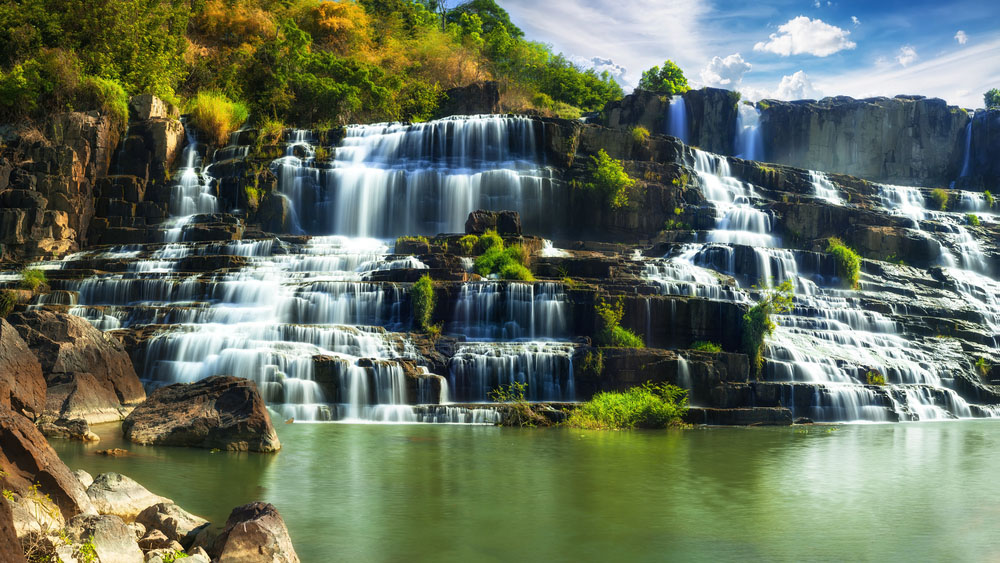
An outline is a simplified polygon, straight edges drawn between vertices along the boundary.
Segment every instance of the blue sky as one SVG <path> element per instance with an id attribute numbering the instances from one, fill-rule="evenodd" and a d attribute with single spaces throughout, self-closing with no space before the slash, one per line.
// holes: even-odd
<path id="1" fill-rule="evenodd" d="M 529 38 L 547 43 L 580 64 L 613 71 L 628 92 L 637 82 L 643 70 L 670 58 L 679 64 L 694 87 L 708 85 L 741 90 L 747 98 L 775 97 L 784 99 L 815 98 L 834 95 L 863 96 L 913 94 L 941 97 L 950 103 L 972 108 L 983 107 L 982 93 L 1000 85 L 1000 1 L 960 1 L 956 2 L 902 1 L 771 0 L 757 3 L 701 0 L 498 0 Z"/>

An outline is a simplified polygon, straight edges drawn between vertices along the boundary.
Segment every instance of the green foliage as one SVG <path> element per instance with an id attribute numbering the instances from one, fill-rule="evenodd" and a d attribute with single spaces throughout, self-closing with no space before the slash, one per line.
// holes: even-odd
<path id="1" fill-rule="evenodd" d="M 986 377 L 992 367 L 989 361 L 982 357 L 981 357 L 976 360 L 975 366 L 978 372 L 982 377 Z"/>
<path id="2" fill-rule="evenodd" d="M 504 246 L 503 239 L 497 233 L 495 229 L 490 229 L 481 236 L 478 239 L 477 249 L 479 253 L 483 253 L 493 248 L 498 248 L 502 250 Z"/>
<path id="3" fill-rule="evenodd" d="M 246 105 L 241 102 L 230 100 L 226 95 L 219 92 L 204 91 L 199 93 L 189 101 L 186 110 L 191 115 L 191 122 L 194 127 L 208 136 L 210 141 L 217 146 L 223 146 L 227 144 L 229 133 L 236 130 L 248 117 L 249 113 Z"/>
<path id="4" fill-rule="evenodd" d="M 8 289 L 2 289 L 0 292 L 0 318 L 4 318 L 11 312 L 18 302 L 18 297 L 15 291 Z"/>
<path id="5" fill-rule="evenodd" d="M 634 186 L 636 181 L 625 172 L 622 161 L 611 158 L 604 149 L 600 149 L 597 156 L 593 156 L 589 171 L 590 180 L 584 184 L 586 188 L 601 197 L 610 208 L 618 209 L 628 205 L 629 199 L 628 190 Z"/>
<path id="6" fill-rule="evenodd" d="M 678 177 L 674 178 L 671 180 L 673 186 L 682 188 L 687 186 L 689 181 L 689 177 L 685 172 Z"/>
<path id="7" fill-rule="evenodd" d="M 583 373 L 594 378 L 599 377 L 603 374 L 604 366 L 603 350 L 599 350 L 595 353 L 589 350 L 583 360 L 581 368 Z"/>
<path id="8" fill-rule="evenodd" d="M 601 346 L 630 348 L 641 348 L 645 347 L 643 339 L 631 331 L 620 326 L 620 322 L 624 316 L 623 299 L 620 295 L 614 302 L 610 303 L 602 298 L 599 303 L 595 304 L 595 312 L 599 321 L 600 325 L 596 340 Z"/>
<path id="9" fill-rule="evenodd" d="M 949 201 L 949 193 L 945 190 L 941 188 L 936 188 L 931 191 L 931 198 L 936 208 L 942 211 L 946 211 Z"/>
<path id="10" fill-rule="evenodd" d="M 533 410 L 526 398 L 526 393 L 528 386 L 526 382 L 516 381 L 506 385 L 501 385 L 489 392 L 489 396 L 494 402 L 503 404 L 509 407 L 506 411 L 502 425 L 507 426 L 531 427 L 539 425 L 547 425 L 548 421 Z"/>
<path id="11" fill-rule="evenodd" d="M 502 241 L 497 245 L 490 246 L 475 260 L 473 270 L 478 274 L 485 277 L 495 273 L 502 279 L 509 280 L 534 281 L 534 277 L 530 270 L 526 267 L 527 255 L 521 245 L 515 245 L 504 248 Z M 489 233 L 480 238 L 480 244 L 488 237 Z"/>
<path id="12" fill-rule="evenodd" d="M 886 385 L 886 381 L 884 375 L 874 370 L 869 370 L 866 374 L 866 383 L 869 385 L 875 385 L 882 386 Z"/>
<path id="13" fill-rule="evenodd" d="M 8 501 L 12 502 L 15 500 L 13 491 L 12 491 L 8 489 L 3 489 L 2 492 L 2 496 Z"/>
<path id="14" fill-rule="evenodd" d="M 966 214 L 966 219 L 968 223 L 969 224 L 973 226 L 980 226 L 980 220 L 978 216 L 974 214 Z"/>
<path id="15" fill-rule="evenodd" d="M 793 287 L 790 280 L 784 282 L 774 289 L 765 292 L 759 302 L 745 313 L 743 319 L 743 345 L 745 353 L 749 356 L 752 369 L 756 378 L 760 377 L 764 362 L 765 339 L 773 333 L 776 327 L 771 315 L 784 313 L 790 311 L 793 305 Z"/>
<path id="16" fill-rule="evenodd" d="M 987 109 L 992 108 L 996 108 L 1000 107 L 1000 89 L 994 88 L 987 91 L 984 95 L 984 104 Z"/>
<path id="17" fill-rule="evenodd" d="M 173 550 L 162 554 L 161 557 L 164 563 L 175 563 L 179 559 L 186 558 L 190 556 L 182 551 L 177 550 Z"/>
<path id="18" fill-rule="evenodd" d="M 74 554 L 79 563 L 98 563 L 100 559 L 96 550 L 95 538 L 92 534 L 86 541 L 77 548 Z"/>
<path id="19" fill-rule="evenodd" d="M 990 191 L 986 190 L 985 192 L 984 190 L 984 199 L 988 207 L 991 208 L 994 206 L 994 198 Z"/>
<path id="20" fill-rule="evenodd" d="M 79 107 L 99 109 L 110 116 L 119 128 L 124 128 L 128 121 L 128 95 L 122 85 L 114 79 L 97 76 L 86 76 L 80 82 L 76 98 Z"/>
<path id="21" fill-rule="evenodd" d="M 639 89 L 645 90 L 659 94 L 670 95 L 680 94 L 685 92 L 689 89 L 687 80 L 682 70 L 671 60 L 666 60 L 662 67 L 655 66 L 643 72 L 639 84 Z"/>
<path id="22" fill-rule="evenodd" d="M 650 133 L 648 129 L 641 126 L 637 126 L 632 129 L 632 136 L 635 143 L 639 144 L 643 143 L 649 139 Z"/>
<path id="23" fill-rule="evenodd" d="M 44 271 L 36 268 L 28 268 L 21 271 L 19 286 L 23 289 L 35 292 L 40 286 L 47 284 L 47 278 Z"/>
<path id="24" fill-rule="evenodd" d="M 464 255 L 472 255 L 475 251 L 479 244 L 479 237 L 474 234 L 469 234 L 459 238 L 459 245 Z M 502 238 L 501 243 L 502 245 Z"/>
<path id="25" fill-rule="evenodd" d="M 653 384 L 648 382 L 642 386 L 634 387 L 623 392 L 604 392 L 596 394 L 591 400 L 581 405 L 570 416 L 566 424 L 574 427 L 592 429 L 632 429 L 636 428 L 657 429 L 683 425 L 682 421 L 688 410 L 687 390 L 668 384 Z"/>
<path id="26" fill-rule="evenodd" d="M 664 222 L 663 230 L 669 231 L 678 230 L 687 230 L 691 227 L 682 221 L 671 218 Z"/>
<path id="27" fill-rule="evenodd" d="M 433 325 L 432 321 L 436 302 L 436 298 L 434 290 L 434 283 L 430 276 L 425 274 L 411 287 L 411 299 L 415 324 L 423 331 L 427 333 Z"/>
<path id="28" fill-rule="evenodd" d="M 830 238 L 825 252 L 833 255 L 837 264 L 837 275 L 848 284 L 850 288 L 857 289 L 859 286 L 859 278 L 861 259 L 859 255 L 852 249 L 843 244 L 841 240 L 837 238 Z"/>
<path id="29" fill-rule="evenodd" d="M 716 343 L 708 341 L 698 341 L 692 344 L 691 349 L 701 351 L 713 353 L 718 353 L 722 351 L 722 348 Z"/>

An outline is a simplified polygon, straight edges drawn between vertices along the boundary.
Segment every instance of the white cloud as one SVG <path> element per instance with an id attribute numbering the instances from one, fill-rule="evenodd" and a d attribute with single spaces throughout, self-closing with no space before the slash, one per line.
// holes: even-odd
<path id="1" fill-rule="evenodd" d="M 819 8 L 821 7 L 821 3 L 820 0 L 815 0 L 814 2 L 814 6 L 815 8 Z"/>
<path id="2" fill-rule="evenodd" d="M 968 36 L 963 30 L 959 30 L 953 38 L 961 45 L 965 45 L 968 41 Z"/>
<path id="3" fill-rule="evenodd" d="M 752 65 L 744 60 L 739 52 L 722 58 L 715 56 L 700 73 L 701 80 L 706 86 L 721 87 L 727 87 L 731 89 L 741 83 L 743 75 L 751 70 Z"/>
<path id="4" fill-rule="evenodd" d="M 624 81 L 627 70 L 624 66 L 615 63 L 612 59 L 604 57 L 596 56 L 589 58 L 574 55 L 566 58 L 583 69 L 593 69 L 599 74 L 607 70 L 613 78 L 620 83 Z"/>
<path id="5" fill-rule="evenodd" d="M 855 16 L 851 16 L 851 20 L 854 26 L 859 26 L 861 23 L 859 19 Z"/>
<path id="6" fill-rule="evenodd" d="M 810 54 L 820 57 L 824 57 L 845 49 L 854 49 L 857 44 L 847 39 L 851 32 L 828 24 L 818 18 L 814 20 L 804 16 L 799 16 L 778 27 L 778 33 L 770 35 L 768 42 L 759 42 L 754 45 L 754 51 L 765 51 L 784 56 L 800 54 Z"/>
<path id="7" fill-rule="evenodd" d="M 777 89 L 773 94 L 775 98 L 786 100 L 815 99 L 820 97 L 820 93 L 813 85 L 811 81 L 804 71 L 800 70 L 790 75 L 783 76 L 779 84 Z"/>
<path id="8" fill-rule="evenodd" d="M 906 44 L 905 46 L 901 47 L 895 59 L 901 66 L 906 67 L 913 63 L 918 59 L 918 55 L 914 47 Z"/>

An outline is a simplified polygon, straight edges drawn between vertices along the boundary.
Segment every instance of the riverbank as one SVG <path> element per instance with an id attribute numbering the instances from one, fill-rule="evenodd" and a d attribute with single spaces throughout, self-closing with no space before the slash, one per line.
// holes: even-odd
<path id="1" fill-rule="evenodd" d="M 425 425 L 281 424 L 277 429 L 284 450 L 272 455 L 126 445 L 136 455 L 114 459 L 95 455 L 94 450 L 117 446 L 107 424 L 94 427 L 102 439 L 99 447 L 53 439 L 54 447 L 72 469 L 121 472 L 215 523 L 231 507 L 258 498 L 279 508 L 298 553 L 304 563 L 328 560 L 332 553 L 342 560 L 509 560 L 513 559 L 638 560 L 712 560 L 742 558 L 787 560 L 850 558 L 866 560 L 983 560 L 1000 555 L 1000 543 L 991 531 L 997 510 L 981 501 L 1000 494 L 1000 484 L 993 477 L 1000 455 L 993 421 L 968 421 L 901 424 L 698 429 L 685 431 L 587 431 L 559 428 L 525 430 L 487 426 Z"/>

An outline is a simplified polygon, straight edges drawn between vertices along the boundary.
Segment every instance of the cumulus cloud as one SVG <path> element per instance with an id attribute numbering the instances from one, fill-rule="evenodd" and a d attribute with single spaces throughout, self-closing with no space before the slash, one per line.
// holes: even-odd
<path id="1" fill-rule="evenodd" d="M 814 20 L 804 16 L 799 16 L 778 27 L 778 33 L 770 35 L 768 42 L 759 42 L 754 45 L 754 51 L 764 51 L 786 56 L 800 54 L 808 54 L 824 57 L 845 49 L 854 49 L 857 44 L 847 39 L 851 32 L 828 24 L 818 18 Z"/>
<path id="2" fill-rule="evenodd" d="M 968 36 L 963 30 L 959 30 L 953 38 L 961 45 L 965 45 L 968 41 Z"/>
<path id="3" fill-rule="evenodd" d="M 855 16 L 851 16 L 851 20 L 854 26 L 859 26 L 861 23 L 859 19 Z"/>
<path id="4" fill-rule="evenodd" d="M 902 67 L 907 67 L 918 59 L 918 55 L 914 47 L 906 44 L 905 46 L 901 47 L 895 59 Z"/>
<path id="5" fill-rule="evenodd" d="M 783 76 L 777 88 L 773 94 L 774 98 L 786 100 L 815 99 L 820 97 L 820 92 L 815 88 L 807 75 L 801 69 L 791 75 Z"/>
<path id="6" fill-rule="evenodd" d="M 700 73 L 701 80 L 705 85 L 718 87 L 725 86 L 732 87 L 740 84 L 743 78 L 743 75 L 751 70 L 752 65 L 744 60 L 739 52 L 722 58 L 715 56 Z"/>
<path id="7" fill-rule="evenodd" d="M 594 69 L 599 75 L 606 70 L 619 83 L 623 82 L 627 71 L 626 67 L 615 63 L 612 59 L 604 57 L 596 56 L 588 58 L 577 56 L 569 56 L 569 60 L 578 66 L 584 69 Z"/>

